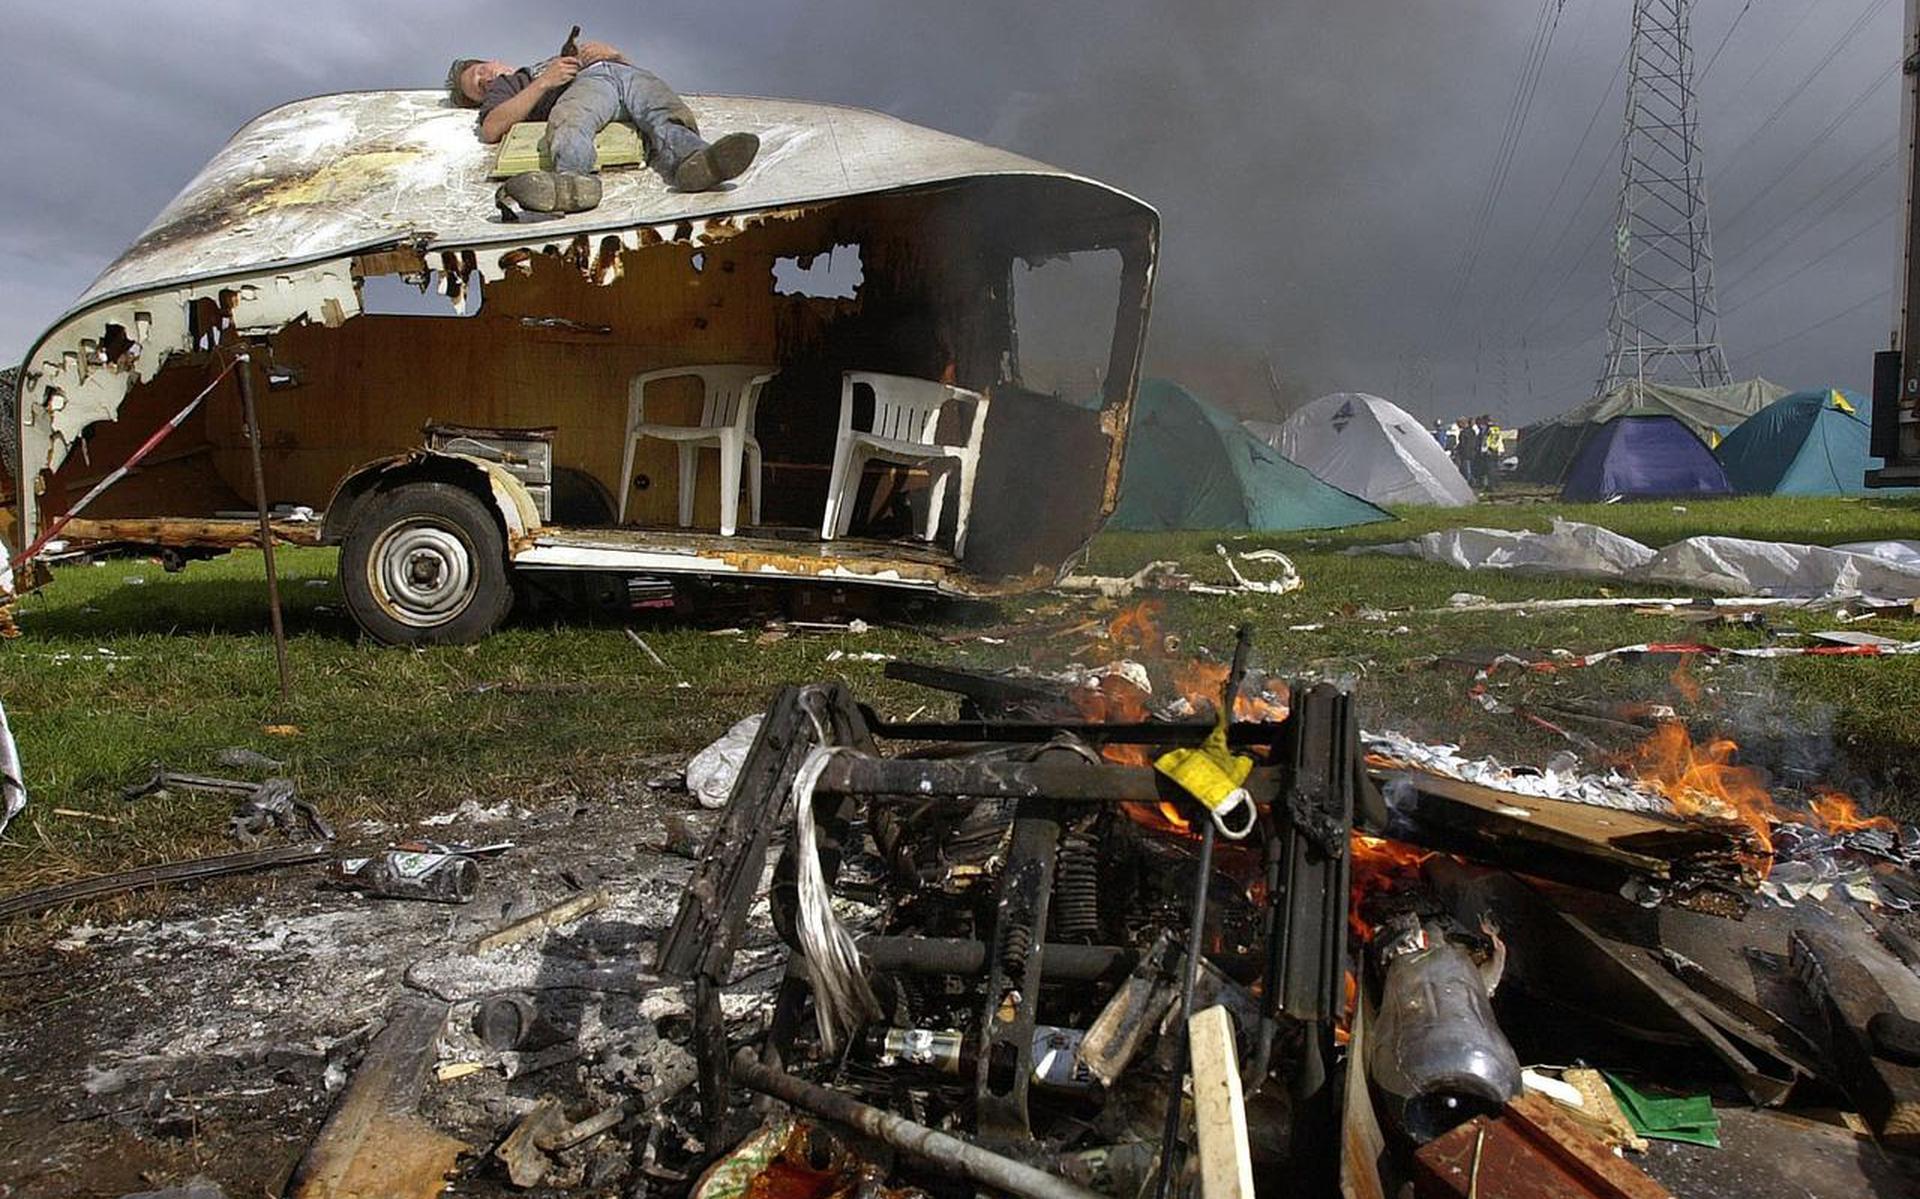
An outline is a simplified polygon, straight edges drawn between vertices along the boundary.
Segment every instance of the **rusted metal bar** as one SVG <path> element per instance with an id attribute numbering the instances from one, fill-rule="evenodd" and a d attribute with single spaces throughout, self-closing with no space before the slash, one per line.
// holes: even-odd
<path id="1" fill-rule="evenodd" d="M 250 357 L 243 353 L 238 358 L 237 376 L 249 446 L 258 521 L 259 544 L 263 552 L 269 599 L 271 628 L 273 633 L 280 699 L 283 706 L 291 701 L 291 681 L 275 554 L 275 536 L 270 519 L 261 454 L 261 443 Z"/>
<path id="2" fill-rule="evenodd" d="M 1152 768 L 1087 762 L 1059 755 L 1050 760 L 1022 762 L 957 759 L 924 760 L 843 755 L 824 769 L 816 789 L 819 793 L 869 797 L 1000 799 L 1047 799 L 1066 802 L 1101 802 L 1154 803 L 1179 801 L 1184 794 L 1176 784 Z M 1258 768 L 1246 785 L 1255 796 L 1269 792 L 1278 783 L 1277 770 Z"/>
<path id="3" fill-rule="evenodd" d="M 0 900 L 0 919 L 51 909 L 69 903 L 196 879 L 244 873 L 318 861 L 331 856 L 333 846 L 325 841 L 215 856 L 132 869 L 16 894 Z"/>
<path id="4" fill-rule="evenodd" d="M 1025 1199 L 1099 1199 L 1096 1193 L 1033 1167 L 986 1150 L 968 1142 L 892 1114 L 761 1064 L 751 1050 L 742 1048 L 733 1059 L 733 1078 L 743 1085 L 871 1137 L 947 1172 Z"/>

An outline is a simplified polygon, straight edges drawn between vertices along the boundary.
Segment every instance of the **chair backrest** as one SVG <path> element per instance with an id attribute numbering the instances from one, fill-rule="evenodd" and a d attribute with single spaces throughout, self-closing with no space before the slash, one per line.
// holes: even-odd
<path id="1" fill-rule="evenodd" d="M 776 368 L 762 365 L 719 364 L 668 368 L 635 376 L 630 385 L 629 424 L 644 423 L 644 389 L 653 382 L 669 378 L 692 376 L 702 380 L 703 400 L 699 426 L 705 428 L 743 427 L 750 433 L 759 396 L 764 384 L 777 373 Z"/>
<path id="2" fill-rule="evenodd" d="M 842 388 L 847 392 L 845 409 L 851 411 L 851 390 L 860 383 L 872 388 L 875 397 L 873 420 L 869 432 L 878 437 L 926 445 L 933 444 L 937 431 L 937 414 L 950 399 L 961 398 L 980 399 L 974 393 L 936 381 L 872 372 L 845 372 Z"/>

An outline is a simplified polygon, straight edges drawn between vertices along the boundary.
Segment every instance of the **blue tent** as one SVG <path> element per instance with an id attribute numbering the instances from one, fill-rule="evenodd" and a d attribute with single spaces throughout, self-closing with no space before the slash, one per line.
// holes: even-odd
<path id="1" fill-rule="evenodd" d="M 1615 498 L 1636 499 L 1725 496 L 1732 493 L 1725 473 L 1706 443 L 1680 420 L 1665 414 L 1626 414 L 1602 424 L 1586 438 L 1568 469 L 1559 498 L 1574 502 L 1591 502 Z"/>
<path id="2" fill-rule="evenodd" d="M 1324 482 L 1245 431 L 1237 421 L 1171 382 L 1151 378 L 1142 383 L 1131 417 L 1119 504 L 1107 527 L 1119 530 L 1227 529 L 1269 531 L 1340 527 L 1395 519 L 1382 509 Z"/>
<path id="3" fill-rule="evenodd" d="M 1716 450 L 1732 488 L 1742 494 L 1827 495 L 1866 495 L 1865 472 L 1883 464 L 1869 453 L 1872 412 L 1869 398 L 1839 388 L 1797 392 L 1770 404 L 1731 432 Z"/>

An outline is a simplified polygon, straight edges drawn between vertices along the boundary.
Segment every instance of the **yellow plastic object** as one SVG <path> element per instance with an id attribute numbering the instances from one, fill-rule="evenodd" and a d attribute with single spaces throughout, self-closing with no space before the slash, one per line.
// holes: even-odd
<path id="1" fill-rule="evenodd" d="M 1245 838 L 1252 830 L 1256 814 L 1250 794 L 1242 787 L 1254 767 L 1251 759 L 1233 754 L 1227 745 L 1227 720 L 1224 711 L 1200 747 L 1173 749 L 1156 759 L 1155 768 L 1208 808 L 1221 835 L 1237 840 Z M 1244 811 L 1244 823 L 1230 824 L 1229 817 L 1238 811 Z"/>
<path id="2" fill-rule="evenodd" d="M 1851 415 L 1857 415 L 1856 409 L 1844 396 L 1838 389 L 1830 390 L 1830 398 L 1834 408 Z"/>
<path id="3" fill-rule="evenodd" d="M 530 171 L 553 169 L 547 138 L 547 122 L 519 122 L 512 126 L 499 144 L 490 178 L 507 178 Z M 644 147 L 638 132 L 632 125 L 617 121 L 610 123 L 595 136 L 599 169 L 645 164 L 646 159 Z"/>

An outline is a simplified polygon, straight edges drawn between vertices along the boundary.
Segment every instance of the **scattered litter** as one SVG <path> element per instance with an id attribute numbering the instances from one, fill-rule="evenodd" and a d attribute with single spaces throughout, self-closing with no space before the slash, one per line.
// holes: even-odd
<path id="1" fill-rule="evenodd" d="M 1883 600 L 1920 599 L 1920 550 L 1912 542 L 1875 542 L 1829 547 L 1716 536 L 1696 536 L 1657 550 L 1598 526 L 1555 518 L 1549 532 L 1473 528 L 1438 531 L 1410 541 L 1381 546 L 1355 547 L 1350 553 L 1378 553 L 1417 558 L 1470 570 L 1491 570 L 1671 584 L 1742 596 L 1836 599 L 1860 597 Z"/>
<path id="2" fill-rule="evenodd" d="M 9 725 L 4 705 L 0 705 L 0 835 L 4 833 L 11 821 L 27 804 L 28 796 L 24 781 L 24 774 L 17 746 Z"/>
<path id="3" fill-rule="evenodd" d="M 667 664 L 637 632 L 630 627 L 623 630 L 628 638 L 652 661 L 654 665 L 662 669 L 668 669 Z"/>
<path id="4" fill-rule="evenodd" d="M 718 739 L 694 755 L 686 768 L 686 786 L 703 808 L 716 809 L 724 806 L 739 774 L 741 766 L 759 733 L 764 717 L 757 714 L 739 721 Z"/>
<path id="5" fill-rule="evenodd" d="M 472 901 L 481 881 L 481 869 L 471 857 L 431 843 L 411 843 L 363 858 L 343 858 L 334 864 L 332 874 L 336 882 L 371 896 L 459 904 Z"/>
<path id="6" fill-rule="evenodd" d="M 231 747 L 220 750 L 216 755 L 216 764 L 221 767 L 231 769 L 273 771 L 285 769 L 286 763 L 282 760 L 273 758 L 248 748 L 240 747 Z"/>
<path id="7" fill-rule="evenodd" d="M 1662 1097 L 1643 1093 L 1613 1073 L 1602 1071 L 1606 1083 L 1638 1135 L 1653 1139 L 1668 1140 L 1719 1148 L 1718 1121 L 1709 1096 L 1702 1094 Z"/>
<path id="8" fill-rule="evenodd" d="M 827 654 L 825 660 L 829 662 L 845 661 L 890 662 L 895 660 L 895 655 L 872 651 L 851 653 L 836 649 Z"/>

